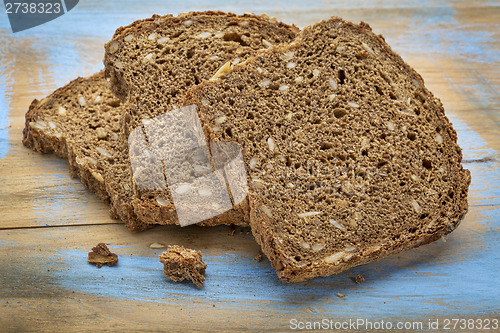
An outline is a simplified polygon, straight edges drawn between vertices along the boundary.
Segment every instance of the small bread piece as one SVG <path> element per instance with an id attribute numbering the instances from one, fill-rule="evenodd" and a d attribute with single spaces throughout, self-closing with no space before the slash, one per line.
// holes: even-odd
<path id="1" fill-rule="evenodd" d="M 99 268 L 104 265 L 113 266 L 118 262 L 118 258 L 117 254 L 111 252 L 105 243 L 99 243 L 98 245 L 92 248 L 92 252 L 88 252 L 88 262 L 95 264 Z"/>
<path id="2" fill-rule="evenodd" d="M 268 47 L 265 41 L 277 44 L 293 40 L 298 29 L 265 16 L 258 16 L 247 14 L 240 16 L 234 14 L 221 12 L 191 12 L 185 14 L 160 16 L 156 15 L 148 19 L 137 21 L 128 26 L 117 29 L 111 41 L 106 44 L 104 61 L 106 74 L 111 80 L 113 90 L 121 99 L 129 102 L 132 106 L 123 118 L 124 140 L 129 140 L 129 135 L 133 132 L 142 135 L 141 129 L 148 133 L 146 126 L 154 125 L 155 118 L 180 106 L 187 90 L 193 86 L 211 78 L 226 63 L 226 68 L 244 61 L 254 54 L 257 50 Z M 161 224 L 178 223 L 170 188 L 165 189 L 164 169 L 170 167 L 157 163 L 151 163 L 152 158 L 145 147 L 131 143 L 130 149 L 137 158 L 133 159 L 134 177 L 130 188 L 135 188 L 135 195 L 131 200 L 135 213 L 144 221 Z M 246 199 L 238 210 L 234 209 L 205 222 L 210 225 L 236 223 L 244 226 L 243 219 L 248 219 L 248 207 Z M 200 172 L 190 160 L 185 162 L 182 167 L 186 174 L 198 175 Z M 155 138 L 167 137 L 159 126 L 156 130 Z M 171 142 L 165 144 L 159 139 L 157 144 L 168 146 Z M 224 69 L 217 75 L 224 76 Z"/>
<path id="3" fill-rule="evenodd" d="M 441 102 L 426 89 L 420 75 L 403 61 L 365 22 L 358 25 L 336 18 L 332 18 L 301 30 L 293 43 L 275 47 L 259 52 L 256 57 L 236 66 L 226 75 L 216 81 L 200 84 L 188 93 L 184 105 L 197 105 L 206 136 L 212 140 L 238 143 L 243 153 L 249 184 L 250 223 L 254 236 L 282 280 L 286 282 L 302 281 L 319 276 L 326 276 L 437 240 L 454 230 L 468 211 L 467 195 L 471 174 L 461 166 L 462 155 L 455 132 L 446 116 Z M 217 132 L 213 129 L 218 117 L 226 117 Z"/>
<path id="4" fill-rule="evenodd" d="M 205 270 L 207 266 L 203 261 L 201 252 L 176 245 L 173 245 L 168 247 L 167 251 L 163 252 L 159 257 L 159 261 L 164 264 L 164 274 L 170 279 L 176 282 L 179 282 L 189 278 L 195 285 L 201 288 L 205 280 Z"/>

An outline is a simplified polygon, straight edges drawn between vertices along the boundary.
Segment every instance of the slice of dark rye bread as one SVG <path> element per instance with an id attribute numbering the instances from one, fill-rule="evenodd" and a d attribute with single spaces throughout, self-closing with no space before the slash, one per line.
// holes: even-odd
<path id="1" fill-rule="evenodd" d="M 119 134 L 121 115 L 128 107 L 115 97 L 109 88 L 109 84 L 102 71 L 88 78 L 77 78 L 41 100 L 36 99 L 32 102 L 26 115 L 26 123 L 23 133 L 23 144 L 27 147 L 39 152 L 45 153 L 52 152 L 68 160 L 71 176 L 80 178 L 83 184 L 105 201 L 111 204 L 111 217 L 122 220 L 131 231 L 145 230 L 149 226 L 138 220 L 129 202 L 132 194 L 131 188 L 122 180 L 130 177 L 127 157 L 121 153 L 126 145 Z"/>
<path id="2" fill-rule="evenodd" d="M 187 14 L 160 16 L 156 15 L 149 19 L 137 21 L 126 27 L 119 28 L 110 42 L 106 44 L 104 63 L 107 76 L 111 78 L 112 89 L 121 99 L 129 102 L 133 106 L 123 115 L 124 137 L 125 141 L 135 129 L 141 130 L 143 123 L 174 109 L 181 104 L 187 90 L 193 86 L 211 78 L 217 70 L 229 61 L 235 64 L 245 60 L 258 50 L 274 44 L 292 41 L 298 31 L 296 27 L 287 25 L 265 16 L 257 16 L 250 14 L 239 16 L 234 14 L 219 12 L 192 12 Z M 158 181 L 165 183 L 166 176 L 161 163 L 151 164 L 146 151 L 142 146 L 132 145 L 131 151 L 141 155 L 134 159 L 134 178 L 131 179 L 135 193 L 130 201 L 141 220 L 156 223 L 163 223 L 177 219 L 171 194 L 169 189 L 164 190 Z M 238 207 L 216 218 L 234 220 L 234 216 L 246 215 L 248 220 L 248 209 L 245 201 Z M 137 179 L 144 179 L 144 175 L 155 180 L 146 186 L 142 183 L 138 184 Z M 190 172 L 197 174 L 196 165 L 189 164 Z M 160 129 L 157 137 L 163 137 Z"/>
<path id="3" fill-rule="evenodd" d="M 462 153 L 457 143 L 457 136 L 446 116 L 442 104 L 425 88 L 423 78 L 386 45 L 383 37 L 375 35 L 367 24 L 356 25 L 335 17 L 304 29 L 291 44 L 278 46 L 259 52 L 256 57 L 236 66 L 226 75 L 214 81 L 201 84 L 189 91 L 184 105 L 197 104 L 205 135 L 214 141 L 229 141 L 241 145 L 249 181 L 250 224 L 255 237 L 283 281 L 294 282 L 337 273 L 349 268 L 434 241 L 454 230 L 467 212 L 467 194 L 471 174 L 461 166 Z M 225 120 L 222 124 L 217 120 L 223 116 Z"/>

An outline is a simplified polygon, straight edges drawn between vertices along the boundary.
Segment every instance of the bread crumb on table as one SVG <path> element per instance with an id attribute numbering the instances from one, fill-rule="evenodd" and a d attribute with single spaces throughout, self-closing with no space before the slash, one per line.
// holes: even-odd
<path id="1" fill-rule="evenodd" d="M 88 252 L 88 262 L 95 264 L 99 268 L 104 265 L 113 266 L 118 262 L 118 258 L 117 254 L 111 252 L 105 243 L 99 243 L 98 245 L 92 248 L 92 252 Z"/>
<path id="2" fill-rule="evenodd" d="M 358 284 L 363 283 L 361 282 L 365 281 L 365 278 L 360 274 L 358 274 L 355 278 L 355 283 Z"/>
<path id="3" fill-rule="evenodd" d="M 168 246 L 167 251 L 163 252 L 159 257 L 160 262 L 164 263 L 164 272 L 165 276 L 173 281 L 178 282 L 182 281 L 186 279 L 190 280 L 197 286 L 201 288 L 205 280 L 205 270 L 207 266 L 203 261 L 201 252 L 195 250 L 189 249 L 176 245 Z"/>

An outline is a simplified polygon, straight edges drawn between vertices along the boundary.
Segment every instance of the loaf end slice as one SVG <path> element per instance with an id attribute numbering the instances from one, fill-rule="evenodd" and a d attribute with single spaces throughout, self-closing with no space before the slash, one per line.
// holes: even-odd
<path id="1" fill-rule="evenodd" d="M 454 230 L 467 212 L 467 194 L 471 174 L 461 166 L 462 156 L 456 133 L 446 116 L 441 102 L 425 88 L 423 79 L 386 44 L 383 37 L 375 35 L 366 23 L 354 24 L 335 17 L 309 27 L 300 32 L 294 42 L 259 52 L 256 57 L 236 66 L 226 75 L 213 82 L 204 83 L 190 90 L 183 105 L 197 105 L 205 133 L 212 141 L 227 141 L 239 144 L 243 152 L 249 184 L 250 222 L 254 236 L 283 282 L 303 281 L 319 276 L 326 276 L 434 241 Z M 225 116 L 225 122 L 217 125 L 217 118 Z"/>

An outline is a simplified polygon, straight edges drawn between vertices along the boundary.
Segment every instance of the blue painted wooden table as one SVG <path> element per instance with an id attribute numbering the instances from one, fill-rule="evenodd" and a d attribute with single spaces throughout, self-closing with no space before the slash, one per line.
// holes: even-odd
<path id="1" fill-rule="evenodd" d="M 438 329 L 453 328 L 454 319 L 475 319 L 475 324 L 462 331 L 478 331 L 478 323 L 500 318 L 499 263 L 500 241 L 500 4 L 496 1 L 411 1 L 326 1 L 309 3 L 296 1 L 151 1 L 144 3 L 129 1 L 89 1 L 82 1 L 67 14 L 39 27 L 13 34 L 2 6 L 0 19 L 0 331 L 21 331 L 166 330 L 170 331 L 199 330 L 271 330 L 286 331 L 318 321 L 328 328 L 344 326 L 343 331 L 359 331 L 383 323 L 414 325 L 410 330 L 422 331 Z M 355 268 L 338 275 L 295 284 L 281 284 L 267 261 L 253 260 L 260 251 L 249 230 L 238 228 L 231 237 L 228 228 L 160 227 L 141 233 L 131 234 L 119 222 L 109 218 L 107 207 L 68 174 L 66 162 L 50 155 L 36 154 L 21 145 L 24 115 L 32 98 L 41 98 L 78 76 L 88 76 L 102 68 L 103 46 L 117 27 L 156 13 L 163 14 L 207 9 L 263 13 L 302 27 L 334 15 L 356 22 L 367 21 L 376 33 L 382 33 L 390 45 L 424 76 L 427 87 L 441 99 L 456 130 L 464 155 L 464 164 L 473 174 L 469 197 L 470 210 L 459 228 L 443 240 L 384 260 Z M 201 290 L 188 283 L 172 283 L 164 278 L 158 256 L 161 251 L 149 248 L 153 242 L 182 245 L 201 250 L 208 264 L 205 287 Z M 109 243 L 120 259 L 118 266 L 97 268 L 87 263 L 86 256 L 91 247 L 100 241 Z M 352 279 L 359 273 L 366 279 L 358 285 Z M 350 320 L 359 326 L 345 326 Z"/>

